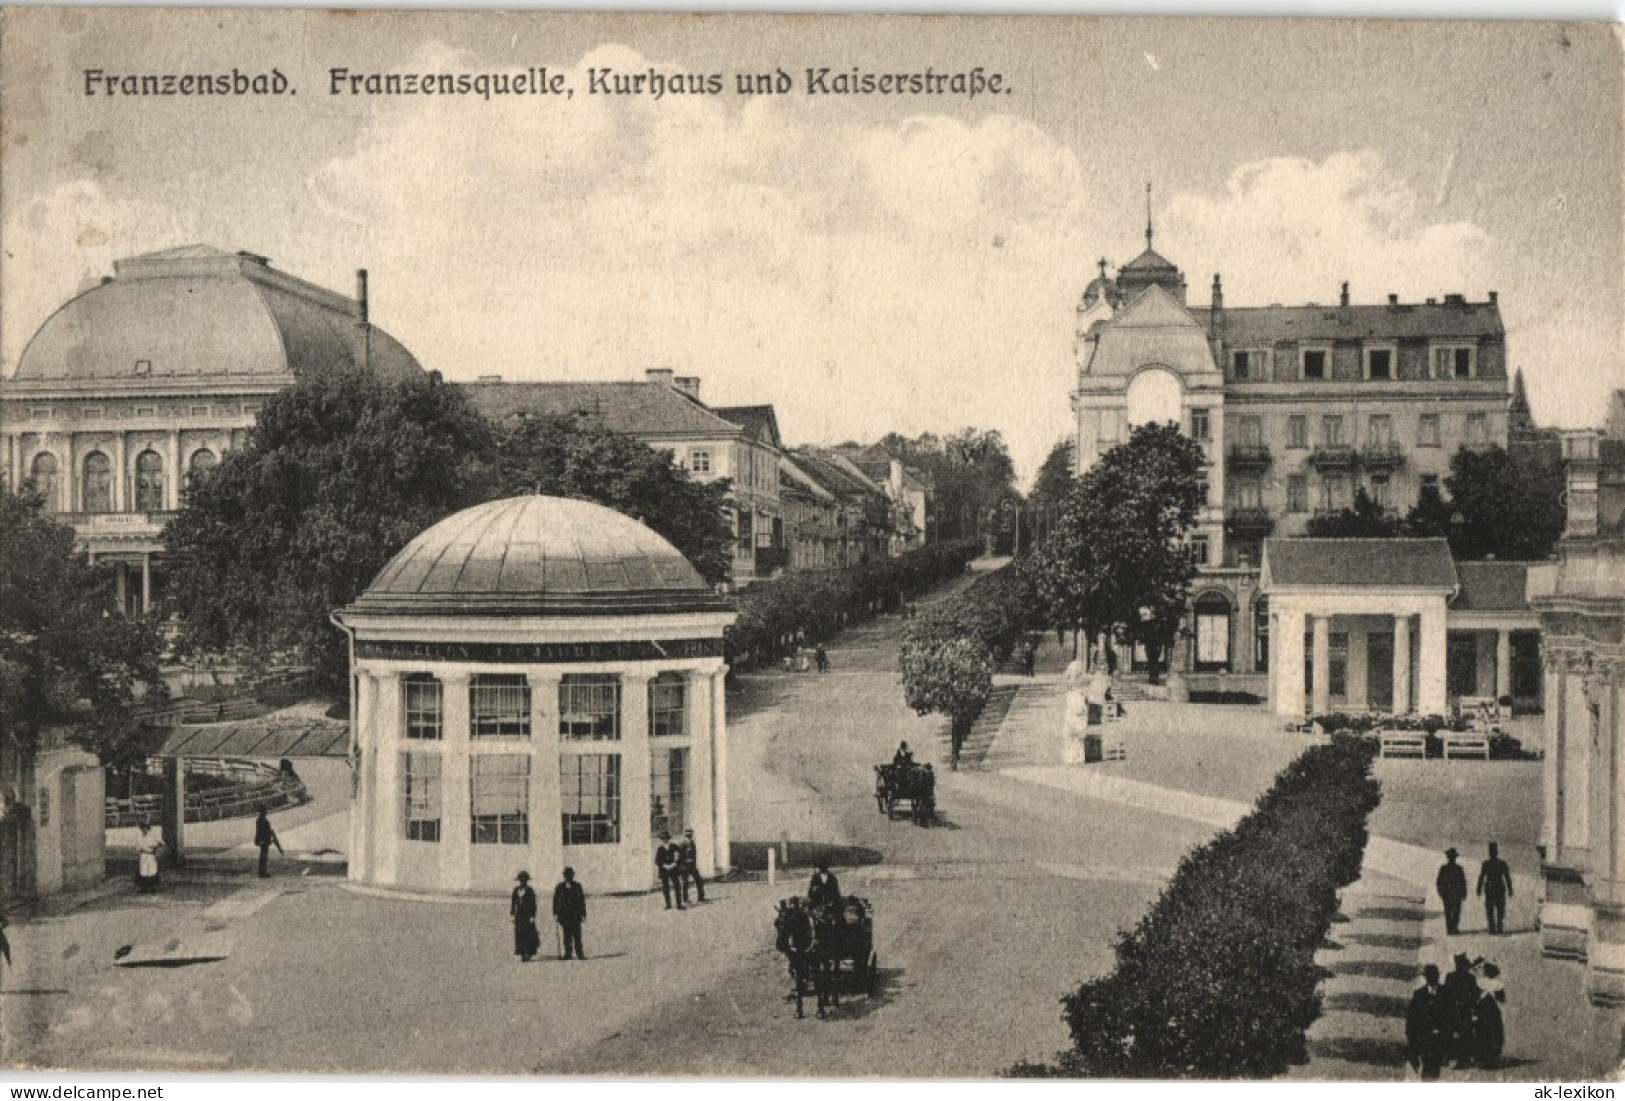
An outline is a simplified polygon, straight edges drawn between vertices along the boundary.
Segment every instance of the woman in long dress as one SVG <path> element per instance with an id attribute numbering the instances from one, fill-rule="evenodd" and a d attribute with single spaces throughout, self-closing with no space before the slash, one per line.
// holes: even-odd
<path id="1" fill-rule="evenodd" d="M 163 843 L 160 837 L 154 832 L 150 823 L 142 822 L 137 842 L 138 866 L 135 880 L 137 888 L 144 893 L 151 893 L 157 890 L 160 882 L 159 857 L 163 849 Z"/>

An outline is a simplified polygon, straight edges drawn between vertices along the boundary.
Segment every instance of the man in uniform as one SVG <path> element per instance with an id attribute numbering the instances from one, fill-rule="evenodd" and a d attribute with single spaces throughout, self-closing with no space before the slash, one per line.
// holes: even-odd
<path id="1" fill-rule="evenodd" d="M 1492 841 L 1488 845 L 1488 858 L 1482 863 L 1475 893 L 1483 897 L 1489 933 L 1496 935 L 1503 934 L 1507 900 L 1513 893 L 1510 869 L 1507 863 L 1498 857 L 1498 844 Z"/>
<path id="2" fill-rule="evenodd" d="M 677 843 L 679 850 L 679 872 L 682 882 L 682 901 L 687 903 L 690 884 L 695 888 L 697 902 L 705 902 L 705 882 L 700 871 L 697 845 L 692 828 L 685 828 L 683 841 Z"/>
<path id="3" fill-rule="evenodd" d="M 674 893 L 676 897 L 676 908 L 681 910 L 686 908 L 682 897 L 681 862 L 681 847 L 671 842 L 670 833 L 663 830 L 659 835 L 661 842 L 655 851 L 654 857 L 666 909 L 672 909 Z"/>
<path id="4" fill-rule="evenodd" d="M 567 866 L 563 871 L 563 879 L 555 888 L 552 904 L 552 912 L 562 931 L 563 959 L 585 959 L 582 937 L 582 929 L 586 916 L 586 904 L 584 890 L 580 884 L 575 881 L 573 868 Z"/>
<path id="5" fill-rule="evenodd" d="M 1462 904 L 1467 896 L 1465 871 L 1456 861 L 1459 852 L 1453 846 L 1445 851 L 1446 863 L 1440 867 L 1436 877 L 1436 890 L 1442 902 L 1446 921 L 1447 935 L 1458 935 Z"/>

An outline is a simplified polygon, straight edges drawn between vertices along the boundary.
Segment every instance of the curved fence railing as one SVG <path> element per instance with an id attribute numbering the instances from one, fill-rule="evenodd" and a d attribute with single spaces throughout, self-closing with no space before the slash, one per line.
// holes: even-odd
<path id="1" fill-rule="evenodd" d="M 190 758 L 188 762 L 189 771 L 229 779 L 230 783 L 186 792 L 184 821 L 188 823 L 207 822 L 253 815 L 262 809 L 273 810 L 302 805 L 311 798 L 302 781 L 295 775 L 262 762 L 233 758 Z M 161 792 L 105 800 L 105 828 L 127 827 L 160 820 L 165 798 Z"/>

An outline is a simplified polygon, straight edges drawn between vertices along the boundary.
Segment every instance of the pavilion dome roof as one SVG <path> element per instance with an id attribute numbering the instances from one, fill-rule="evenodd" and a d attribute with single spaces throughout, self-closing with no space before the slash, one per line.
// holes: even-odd
<path id="1" fill-rule="evenodd" d="M 546 496 L 525 496 L 492 501 L 459 512 L 424 530 L 386 564 L 366 590 L 346 611 L 360 613 L 455 615 L 605 615 L 724 611 L 731 607 L 671 543 L 635 519 L 593 502 Z"/>

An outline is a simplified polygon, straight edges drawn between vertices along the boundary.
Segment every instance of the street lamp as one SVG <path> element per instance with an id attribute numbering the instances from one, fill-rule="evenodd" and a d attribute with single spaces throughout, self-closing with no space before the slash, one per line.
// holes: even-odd
<path id="1" fill-rule="evenodd" d="M 1013 557 L 1019 558 L 1020 550 L 1021 520 L 1021 508 L 1019 500 L 1010 497 L 1001 503 L 1000 508 L 1013 513 L 1014 528 L 1013 545 Z"/>

